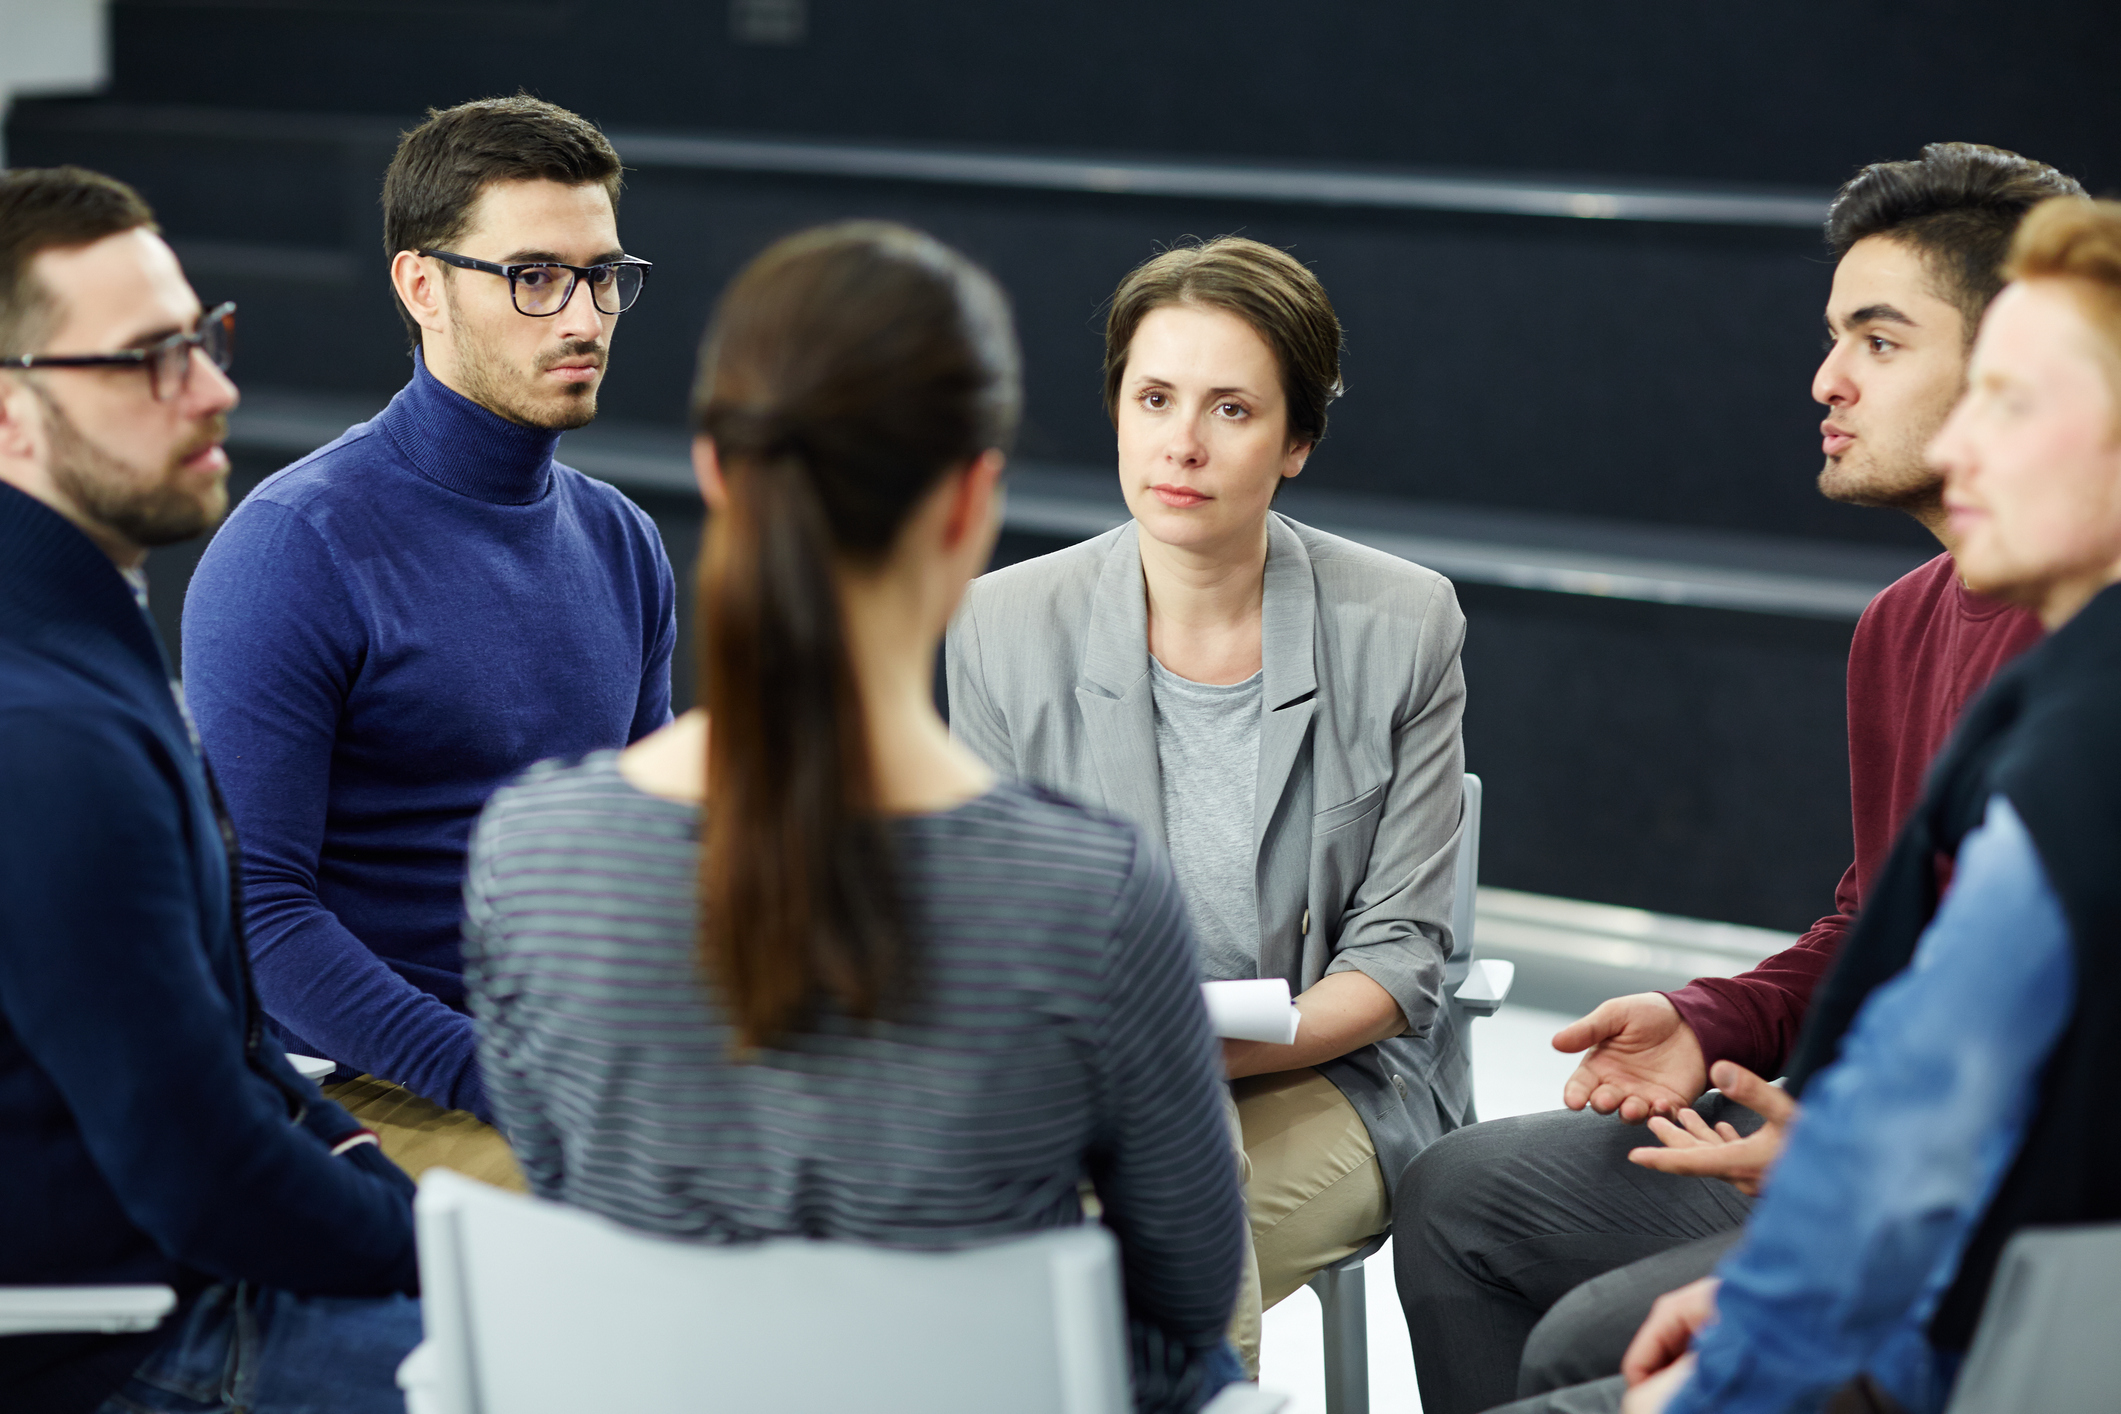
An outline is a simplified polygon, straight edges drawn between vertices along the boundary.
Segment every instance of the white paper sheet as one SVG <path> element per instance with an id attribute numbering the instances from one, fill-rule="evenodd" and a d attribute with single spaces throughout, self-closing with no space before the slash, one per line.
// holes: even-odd
<path id="1" fill-rule="evenodd" d="M 1301 1014 L 1293 1005 L 1287 981 L 1281 978 L 1204 982 L 1201 989 L 1216 1036 L 1281 1044 L 1295 1043 Z"/>

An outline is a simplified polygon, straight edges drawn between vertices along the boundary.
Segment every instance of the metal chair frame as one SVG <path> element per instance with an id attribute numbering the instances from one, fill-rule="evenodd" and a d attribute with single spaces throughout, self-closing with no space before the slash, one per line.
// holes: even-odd
<path id="1" fill-rule="evenodd" d="M 1478 775 L 1465 774 L 1463 827 L 1454 884 L 1452 953 L 1446 963 L 1445 988 L 1455 1023 L 1470 1046 L 1470 1022 L 1475 1016 L 1491 1016 L 1504 1004 L 1514 978 L 1514 965 L 1506 961 L 1477 959 L 1475 929 L 1483 787 Z M 1370 1414 L 1365 1264 L 1391 1237 L 1388 1228 L 1348 1257 L 1318 1272 L 1308 1283 L 1321 1305 L 1326 1406 L 1328 1414 Z M 1477 1122 L 1477 1114 L 1470 1102 L 1463 1123 Z"/>

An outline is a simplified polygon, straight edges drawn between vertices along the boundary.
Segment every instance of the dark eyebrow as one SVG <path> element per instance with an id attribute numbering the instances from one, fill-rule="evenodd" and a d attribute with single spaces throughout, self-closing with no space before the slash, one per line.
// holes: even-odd
<path id="1" fill-rule="evenodd" d="M 178 326 L 169 326 L 143 333 L 120 347 L 125 350 L 137 350 L 151 347 L 173 337 L 190 331 Z"/>
<path id="2" fill-rule="evenodd" d="M 1909 327 L 1920 327 L 1917 322 L 1893 306 L 1883 303 L 1876 303 L 1856 309 L 1846 322 L 1851 326 L 1875 322 L 1895 323 Z"/>
<path id="3" fill-rule="evenodd" d="M 570 264 L 560 254 L 543 250 L 527 250 L 510 254 L 493 263 L 506 265 L 535 263 Z M 591 265 L 608 264 L 624 258 L 624 250 L 616 250 L 602 254 L 584 264 Z"/>

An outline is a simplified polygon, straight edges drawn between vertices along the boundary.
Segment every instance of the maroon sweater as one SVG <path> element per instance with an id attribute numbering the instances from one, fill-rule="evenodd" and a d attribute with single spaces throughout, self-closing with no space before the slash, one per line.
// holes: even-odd
<path id="1" fill-rule="evenodd" d="M 1736 978 L 1701 978 L 1667 994 L 1702 1046 L 1705 1062 L 1728 1059 L 1766 1077 L 1779 1076 L 1797 1039 L 1812 993 L 1830 966 L 1905 816 L 1919 800 L 1925 773 L 1966 707 L 2000 668 L 2042 636 L 2042 627 L 2034 614 L 1975 596 L 1960 585 L 1951 556 L 1941 554 L 1882 591 L 1864 611 L 1853 636 L 1847 681 L 1850 775 L 1855 856 L 1835 892 L 1836 912 L 1815 922 L 1796 944 Z"/>

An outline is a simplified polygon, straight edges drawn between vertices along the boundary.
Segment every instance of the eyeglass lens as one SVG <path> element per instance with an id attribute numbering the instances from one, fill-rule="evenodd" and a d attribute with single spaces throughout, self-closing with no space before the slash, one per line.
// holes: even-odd
<path id="1" fill-rule="evenodd" d="M 153 396 L 159 401 L 169 401 L 181 396 L 188 385 L 193 363 L 193 350 L 197 349 L 218 369 L 225 373 L 232 363 L 234 314 L 233 310 L 204 319 L 195 334 L 171 339 L 155 350 L 148 364 Z"/>
<path id="2" fill-rule="evenodd" d="M 577 278 L 571 270 L 561 266 L 531 265 L 516 269 L 513 279 L 515 306 L 525 315 L 548 316 L 562 309 L 573 292 Z M 606 314 L 624 313 L 638 297 L 643 282 L 641 266 L 627 264 L 609 264 L 590 267 L 590 292 L 597 309 Z"/>

